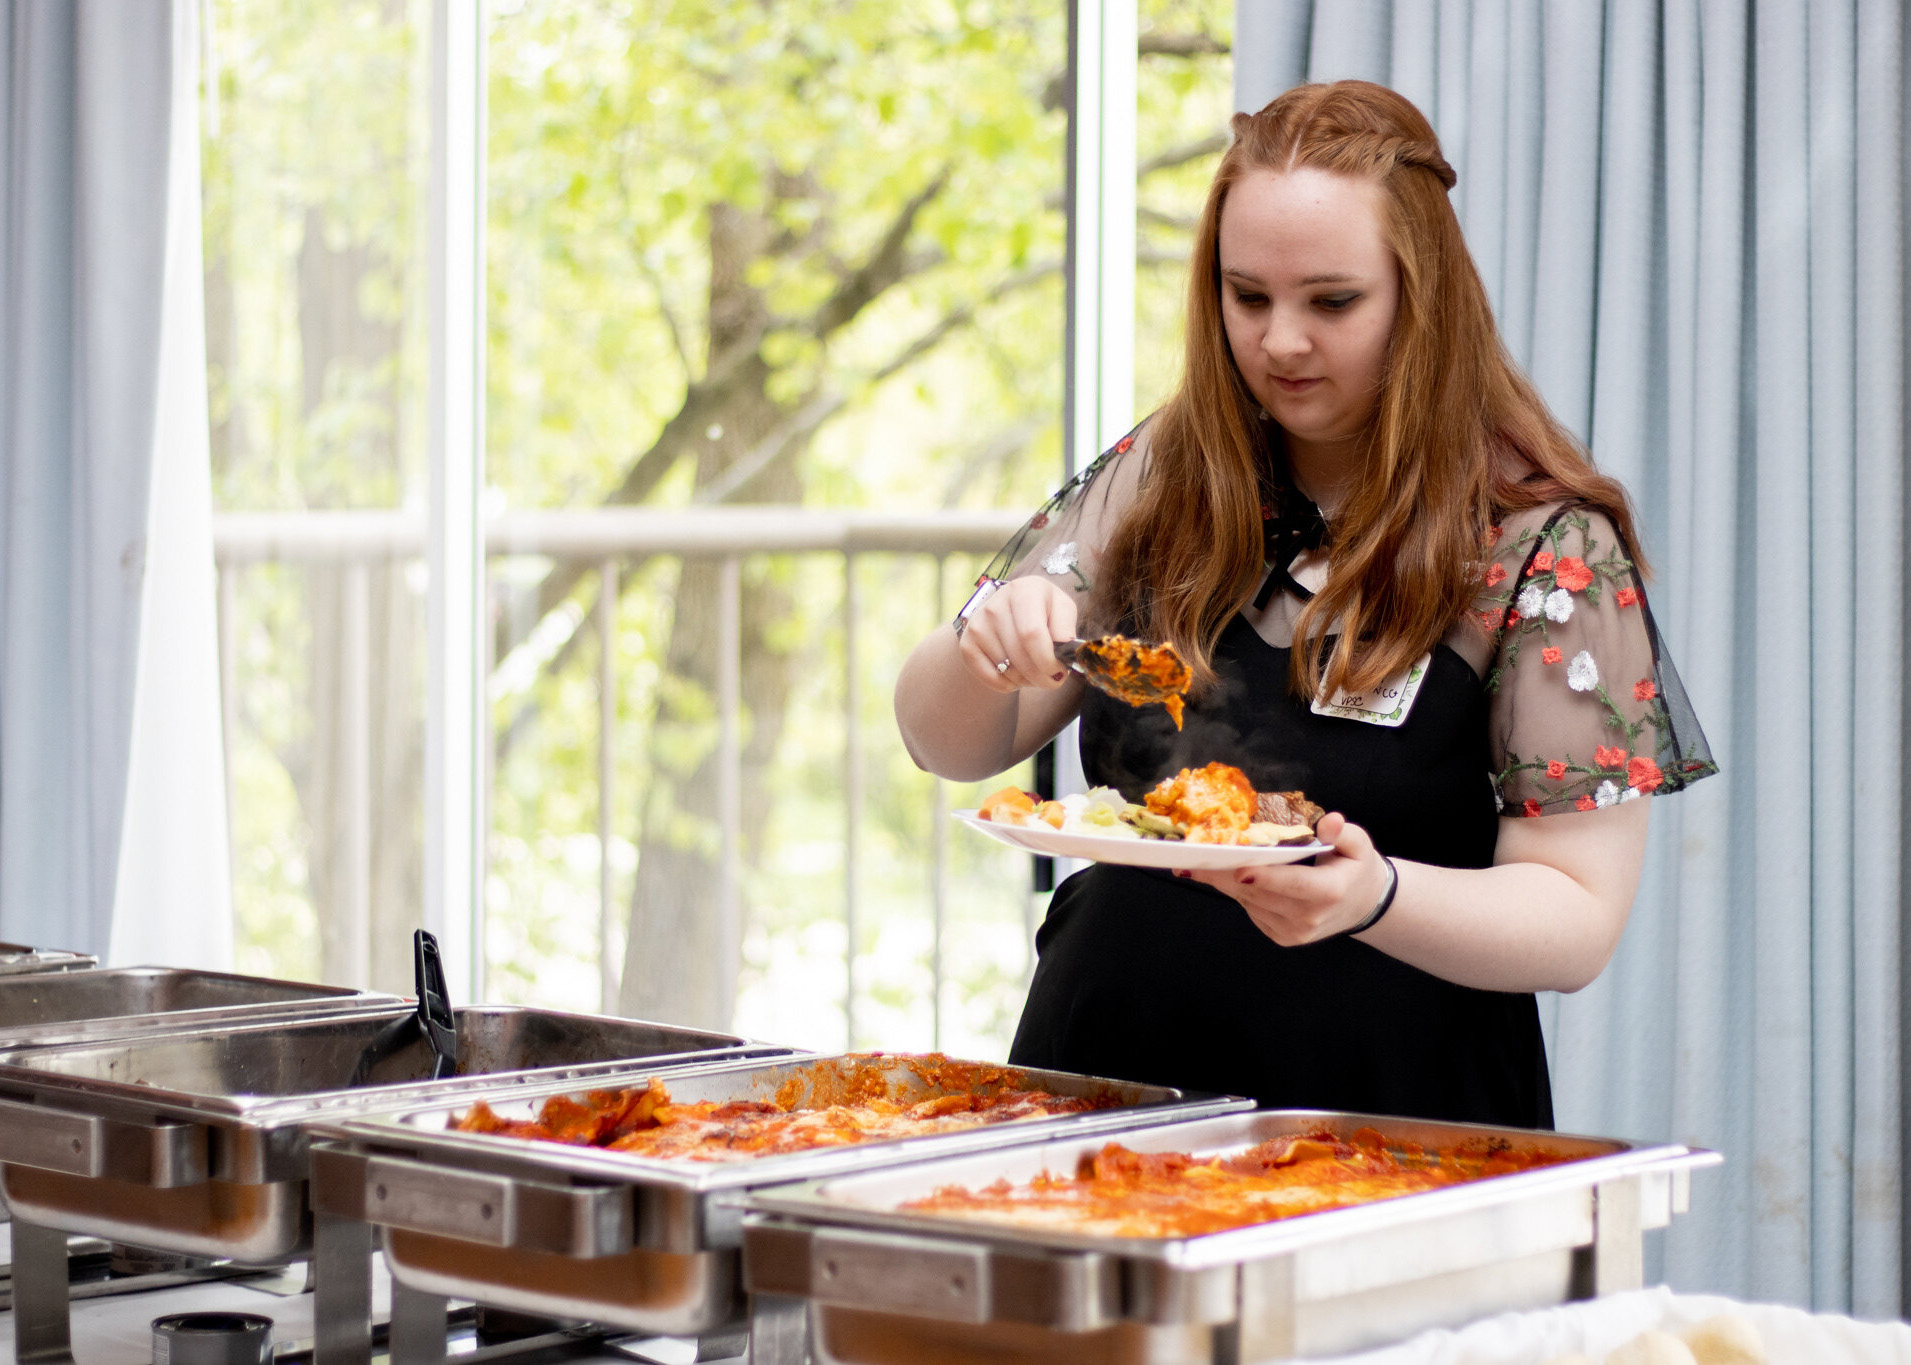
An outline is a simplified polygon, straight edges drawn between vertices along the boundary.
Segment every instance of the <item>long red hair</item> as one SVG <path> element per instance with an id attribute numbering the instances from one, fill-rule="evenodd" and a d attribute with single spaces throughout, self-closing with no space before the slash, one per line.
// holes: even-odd
<path id="1" fill-rule="evenodd" d="M 1151 638 L 1172 641 L 1196 668 L 1197 688 L 1212 680 L 1212 644 L 1262 576 L 1264 475 L 1285 486 L 1285 470 L 1270 470 L 1260 410 L 1232 360 L 1222 316 L 1218 227 L 1230 188 L 1247 173 L 1304 166 L 1375 180 L 1383 190 L 1386 236 L 1400 271 L 1400 295 L 1381 387 L 1364 440 L 1364 470 L 1332 522 L 1327 580 L 1298 618 L 1290 682 L 1298 692 L 1372 689 L 1431 649 L 1475 601 L 1487 527 L 1505 513 L 1561 500 L 1591 504 L 1611 517 L 1629 547 L 1637 544 L 1624 487 L 1595 469 L 1585 451 L 1552 414 L 1506 352 L 1447 194 L 1456 179 L 1426 118 L 1401 94 L 1367 81 L 1342 81 L 1292 88 L 1254 115 L 1238 114 L 1197 225 L 1189 280 L 1184 370 L 1179 387 L 1151 423 L 1151 464 L 1136 501 L 1111 538 L 1102 571 L 1112 614 Z M 1337 621 L 1341 629 L 1330 651 L 1325 636 Z"/>

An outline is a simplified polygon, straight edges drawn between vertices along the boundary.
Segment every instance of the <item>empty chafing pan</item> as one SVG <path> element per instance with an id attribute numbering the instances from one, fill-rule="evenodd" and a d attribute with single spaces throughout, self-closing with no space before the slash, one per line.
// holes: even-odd
<path id="1" fill-rule="evenodd" d="M 192 1026 L 291 1013 L 314 1013 L 365 1008 L 394 1001 L 394 997 L 347 988 L 197 970 L 156 967 L 135 967 L 0 976 L 0 1047 L 80 1041 L 141 1032 L 159 1027 Z"/>
<path id="2" fill-rule="evenodd" d="M 807 1304 L 812 1349 L 819 1365 L 933 1364 L 946 1361 L 1257 1362 L 1353 1351 L 1502 1310 L 1531 1308 L 1639 1285 L 1642 1278 L 1642 1234 L 1688 1206 L 1690 1170 L 1719 1160 L 1713 1153 L 1677 1146 L 1314 1111 L 1264 1111 L 1134 1130 L 1119 1140 L 1137 1151 L 1216 1155 L 1295 1133 L 1375 1127 L 1391 1142 L 1437 1149 L 1480 1137 L 1572 1157 L 1564 1164 L 1199 1237 L 1121 1238 L 1012 1227 L 902 1209 L 942 1187 L 1024 1182 L 1045 1171 L 1071 1174 L 1104 1140 L 1070 1139 L 755 1192 L 745 1200 L 745 1279 L 751 1294 Z"/>
<path id="3" fill-rule="evenodd" d="M 992 1150 L 1066 1134 L 1108 1134 L 1163 1119 L 1246 1108 L 1249 1101 L 1042 1070 L 1002 1069 L 995 1084 L 1114 1099 L 1117 1107 L 922 1136 L 720 1163 L 668 1160 L 498 1135 L 446 1131 L 463 1106 L 449 1101 L 318 1125 L 316 1133 L 331 1139 L 314 1147 L 314 1206 L 321 1215 L 321 1267 L 329 1231 L 345 1239 L 367 1224 L 383 1227 L 385 1254 L 400 1304 L 424 1302 L 440 1322 L 445 1297 L 654 1333 L 722 1336 L 745 1327 L 737 1258 L 740 1216 L 729 1195 L 832 1173 L 874 1169 L 935 1155 Z M 804 1104 L 820 1074 L 828 1103 L 831 1080 L 862 1059 L 847 1056 L 722 1063 L 668 1076 L 667 1087 L 676 1102 L 785 1099 Z M 910 1102 L 953 1092 L 927 1083 L 911 1057 L 868 1058 L 886 1082 L 889 1099 Z M 751 1323 L 753 1361 L 800 1359 L 800 1329 L 791 1344 L 786 1316 Z M 321 1319 L 362 1323 L 363 1281 L 342 1304 L 324 1298 L 348 1287 L 346 1275 L 321 1272 Z M 505 1118 L 529 1118 L 545 1098 L 578 1087 L 541 1083 L 492 1106 Z M 593 1078 L 593 1089 L 642 1084 L 648 1071 Z M 370 1339 L 362 1337 L 336 1360 L 364 1360 Z"/>
<path id="4" fill-rule="evenodd" d="M 434 1057 L 422 1039 L 380 1061 L 363 1087 L 348 1085 L 360 1057 L 385 1026 L 410 1012 L 401 1006 L 161 1030 L 142 1035 L 18 1049 L 0 1055 L 0 1188 L 13 1212 L 16 1286 L 26 1257 L 58 1255 L 66 1233 L 82 1233 L 161 1250 L 262 1264 L 300 1257 L 309 1250 L 307 1125 L 320 1117 L 426 1100 L 436 1094 L 496 1093 L 540 1074 L 578 1076 L 645 1058 L 652 1067 L 690 1058 L 781 1051 L 731 1035 L 638 1021 L 504 1006 L 457 1009 L 459 1074 L 429 1081 Z M 65 1338 L 64 1284 L 52 1305 L 16 1290 L 16 1324 L 59 1316 L 43 1329 Z"/>
<path id="5" fill-rule="evenodd" d="M 26 945 L 0 942 L 0 977 L 33 972 L 62 972 L 94 967 L 97 961 L 95 957 L 67 950 L 37 949 Z"/>

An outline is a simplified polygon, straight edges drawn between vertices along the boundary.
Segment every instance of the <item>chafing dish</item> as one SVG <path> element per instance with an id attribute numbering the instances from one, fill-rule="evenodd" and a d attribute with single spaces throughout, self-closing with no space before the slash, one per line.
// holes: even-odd
<path id="1" fill-rule="evenodd" d="M 451 1101 L 319 1125 L 316 1134 L 337 1139 L 314 1146 L 314 1205 L 326 1223 L 383 1227 L 385 1259 L 394 1279 L 394 1316 L 409 1319 L 420 1341 L 442 1340 L 442 1307 L 447 1296 L 534 1314 L 591 1321 L 642 1332 L 730 1341 L 746 1327 L 738 1264 L 740 1216 L 727 1197 L 776 1184 L 965 1152 L 993 1151 L 1064 1134 L 1109 1134 L 1165 1118 L 1244 1109 L 1251 1101 L 1039 1070 L 1013 1069 L 1008 1083 L 1065 1095 L 1114 1098 L 1119 1107 L 929 1135 L 723 1163 L 666 1160 L 496 1135 L 446 1131 L 463 1106 Z M 666 1078 L 673 1101 L 807 1099 L 812 1077 L 837 1074 L 850 1057 L 716 1064 Z M 753 1361 L 801 1360 L 801 1323 L 790 1333 L 788 1310 L 749 1321 Z M 367 1282 L 321 1269 L 319 1320 L 362 1324 Z M 875 1058 L 894 1099 L 908 1103 L 951 1091 L 928 1087 L 906 1057 Z M 530 1118 L 543 1098 L 578 1087 L 542 1083 L 493 1106 L 504 1118 Z M 593 1089 L 642 1084 L 650 1071 L 594 1078 Z M 370 1345 L 362 1333 L 334 1359 L 363 1361 Z M 394 1365 L 409 1365 L 406 1350 L 394 1348 Z"/>
<path id="2" fill-rule="evenodd" d="M 1119 1139 L 1132 1150 L 1216 1155 L 1295 1133 L 1375 1127 L 1388 1142 L 1435 1149 L 1482 1137 L 1574 1157 L 1564 1164 L 1204 1236 L 1156 1239 L 1098 1236 L 1019 1228 L 901 1209 L 943 1187 L 1026 1181 L 1045 1171 L 1072 1174 L 1103 1142 L 1079 1137 L 880 1172 L 849 1174 L 756 1193 L 745 1199 L 745 1283 L 751 1294 L 807 1304 L 812 1351 L 819 1365 L 954 1361 L 1255 1362 L 1355 1351 L 1494 1312 L 1536 1307 L 1640 1285 L 1643 1235 L 1688 1207 L 1690 1170 L 1720 1160 L 1704 1150 L 1549 1133 L 1311 1111 L 1262 1111 L 1132 1131 Z"/>
<path id="3" fill-rule="evenodd" d="M 66 950 L 38 949 L 26 945 L 0 942 L 0 976 L 37 972 L 62 972 L 94 967 L 98 961 L 95 957 Z"/>
<path id="4" fill-rule="evenodd" d="M 500 1006 L 458 1008 L 459 1070 L 455 1076 L 429 1081 L 435 1058 L 423 1039 L 382 1059 L 361 1087 L 348 1086 L 360 1057 L 387 1026 L 411 1012 L 399 1007 L 159 1030 L 140 1035 L 0 1052 L 0 1191 L 13 1211 L 16 1330 L 59 1349 L 68 1335 L 64 1284 L 37 1264 L 63 1255 L 65 1233 L 82 1233 L 171 1252 L 265 1264 L 300 1258 L 310 1250 L 307 1125 L 322 1117 L 424 1101 L 438 1094 L 494 1094 L 540 1075 L 583 1076 L 647 1057 L 652 1067 L 673 1059 L 785 1051 L 730 1035 L 639 1021 Z"/>
<path id="5" fill-rule="evenodd" d="M 188 969 L 137 967 L 0 976 L 0 1047 L 80 1041 L 136 1033 L 156 1028 L 229 1022 L 264 1016 L 360 1009 L 395 1001 L 393 996 L 339 987 Z"/>

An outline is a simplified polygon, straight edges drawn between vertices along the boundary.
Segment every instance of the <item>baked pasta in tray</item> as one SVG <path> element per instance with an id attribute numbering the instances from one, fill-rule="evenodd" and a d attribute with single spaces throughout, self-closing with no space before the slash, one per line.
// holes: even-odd
<path id="1" fill-rule="evenodd" d="M 1515 1149 L 1503 1141 L 1484 1139 L 1434 1151 L 1388 1144 L 1375 1129 L 1363 1128 L 1342 1139 L 1327 1131 L 1277 1137 L 1231 1154 L 1200 1156 L 1180 1152 L 1142 1153 L 1112 1142 L 1083 1160 L 1074 1174 L 1045 1173 L 1020 1184 L 1001 1181 L 978 1188 L 950 1186 L 902 1205 L 901 1210 L 1051 1231 L 1132 1238 L 1191 1237 L 1389 1198 L 1560 1163 L 1572 1157 L 1542 1149 Z"/>
<path id="2" fill-rule="evenodd" d="M 450 1121 L 451 1130 L 600 1148 L 655 1159 L 697 1162 L 733 1162 L 839 1146 L 954 1132 L 984 1126 L 1116 1107 L 1122 1102 L 1113 1096 L 1063 1096 L 1030 1087 L 1019 1069 L 928 1054 L 901 1058 L 832 1058 L 804 1068 L 768 1099 L 740 1098 L 676 1103 L 663 1082 L 653 1077 L 645 1086 L 549 1097 L 532 1120 L 502 1118 L 481 1099 Z M 896 1083 L 894 1064 L 900 1060 L 911 1082 L 905 1092 Z"/>

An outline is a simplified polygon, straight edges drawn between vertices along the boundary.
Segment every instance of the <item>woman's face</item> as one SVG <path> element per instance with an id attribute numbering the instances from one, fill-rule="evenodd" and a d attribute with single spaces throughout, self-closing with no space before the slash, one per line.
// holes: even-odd
<path id="1" fill-rule="evenodd" d="M 1376 181 L 1300 166 L 1287 171 L 1251 171 L 1229 189 L 1218 226 L 1222 314 L 1233 358 L 1251 393 L 1288 435 L 1291 452 L 1300 457 L 1325 454 L 1362 431 L 1376 404 L 1398 302 L 1398 267 L 1383 234 L 1384 194 Z"/>

